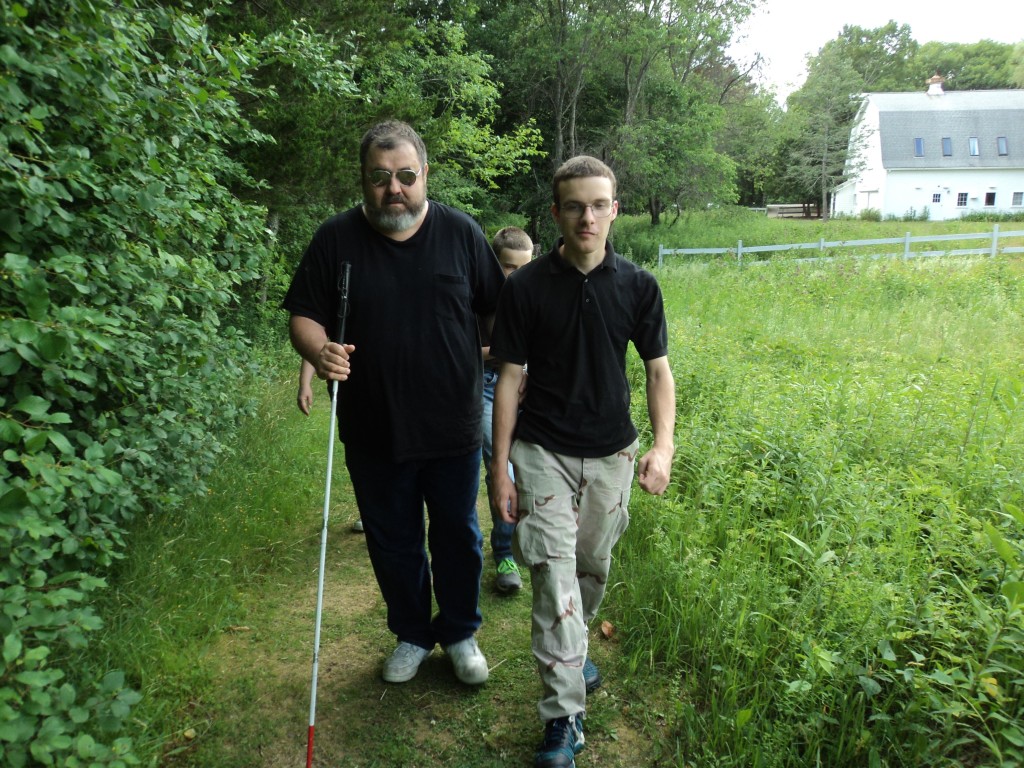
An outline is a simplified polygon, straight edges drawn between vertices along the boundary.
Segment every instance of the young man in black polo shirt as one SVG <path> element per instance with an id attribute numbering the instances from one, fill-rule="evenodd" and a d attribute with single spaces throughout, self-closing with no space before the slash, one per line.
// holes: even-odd
<path id="1" fill-rule="evenodd" d="M 639 487 L 660 496 L 668 485 L 674 447 L 675 404 L 674 383 L 667 356 L 667 329 L 660 289 L 652 275 L 616 254 L 606 239 L 618 208 L 615 176 L 607 165 L 593 157 L 579 156 L 564 163 L 554 175 L 552 212 L 563 236 L 549 253 L 511 274 L 501 292 L 490 352 L 502 362 L 494 403 L 491 505 L 510 522 L 516 522 L 515 549 L 517 561 L 530 569 L 533 593 L 533 648 L 544 689 L 538 709 L 546 730 L 535 759 L 535 768 L 571 768 L 583 742 L 582 720 L 587 692 L 600 684 L 599 672 L 587 656 L 587 626 L 603 599 L 613 547 L 629 523 L 627 508 L 638 448 L 637 431 L 630 418 L 630 388 L 625 368 L 627 345 L 631 341 L 645 364 L 648 411 L 653 431 L 653 446 L 637 462 Z M 519 405 L 518 393 L 527 361 L 530 373 L 524 401 Z M 506 470 L 508 460 L 514 465 L 514 484 Z"/>
<path id="2" fill-rule="evenodd" d="M 445 648 L 460 681 L 481 685 L 488 677 L 488 666 L 473 637 L 482 620 L 478 605 L 484 546 L 476 514 L 481 456 L 482 362 L 477 322 L 492 315 L 505 277 L 480 227 L 463 212 L 426 198 L 427 156 L 422 138 L 407 124 L 389 120 L 368 130 L 359 146 L 364 203 L 328 219 L 314 234 L 285 298 L 293 346 L 322 378 L 338 381 L 338 429 L 366 536 L 368 552 L 387 610 L 387 621 L 399 644 L 383 666 L 384 681 L 398 683 L 410 680 L 437 643 Z M 327 336 L 339 311 L 338 278 L 343 261 L 352 263 L 345 344 L 332 343 Z M 424 524 L 424 507 L 430 522 L 429 537 Z"/>

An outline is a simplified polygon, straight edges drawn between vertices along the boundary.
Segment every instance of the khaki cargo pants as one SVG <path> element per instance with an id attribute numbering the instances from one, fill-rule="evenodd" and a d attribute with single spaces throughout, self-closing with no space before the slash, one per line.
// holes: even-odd
<path id="1" fill-rule="evenodd" d="M 544 689 L 538 708 L 542 721 L 584 712 L 586 696 L 582 670 L 588 647 L 587 624 L 595 616 L 605 594 L 613 547 L 628 525 L 628 503 L 639 441 L 613 455 L 595 459 L 570 457 L 545 450 L 535 444 L 516 439 L 510 453 L 518 496 L 519 518 L 512 547 L 517 561 L 530 569 L 533 598 L 532 647 Z"/>

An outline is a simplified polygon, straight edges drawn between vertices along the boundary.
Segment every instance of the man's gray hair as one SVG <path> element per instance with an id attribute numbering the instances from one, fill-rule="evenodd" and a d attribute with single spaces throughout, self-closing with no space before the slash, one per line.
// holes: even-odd
<path id="1" fill-rule="evenodd" d="M 427 152 L 424 142 L 415 130 L 406 123 L 395 120 L 388 120 L 377 124 L 368 130 L 362 138 L 360 146 L 360 169 L 365 172 L 368 154 L 372 148 L 391 150 L 396 148 L 403 143 L 410 143 L 415 149 L 421 166 L 427 165 Z"/>

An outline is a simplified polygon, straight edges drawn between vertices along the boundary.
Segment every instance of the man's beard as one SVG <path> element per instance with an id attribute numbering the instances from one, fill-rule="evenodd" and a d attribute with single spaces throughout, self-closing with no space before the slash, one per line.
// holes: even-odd
<path id="1" fill-rule="evenodd" d="M 371 224 L 381 232 L 390 233 L 403 232 L 414 226 L 424 210 L 426 203 L 425 198 L 417 204 L 411 204 L 407 199 L 402 198 L 406 208 L 399 211 L 395 211 L 377 206 L 369 200 L 364 198 L 364 211 Z"/>

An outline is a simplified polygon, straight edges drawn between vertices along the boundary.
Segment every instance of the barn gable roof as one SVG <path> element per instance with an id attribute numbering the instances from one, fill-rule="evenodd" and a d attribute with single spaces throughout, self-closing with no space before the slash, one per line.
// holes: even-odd
<path id="1" fill-rule="evenodd" d="M 878 111 L 882 164 L 887 169 L 940 168 L 1024 168 L 1024 90 L 993 90 L 938 93 L 934 95 L 923 93 L 868 93 L 864 99 Z M 997 137 L 1006 138 L 1008 154 L 1000 156 L 997 150 Z M 979 155 L 975 156 L 969 154 L 969 138 L 978 138 Z M 951 139 L 952 155 L 944 157 L 942 143 L 943 138 Z M 924 155 L 920 157 L 915 156 L 915 140 L 919 138 L 923 140 Z"/>

